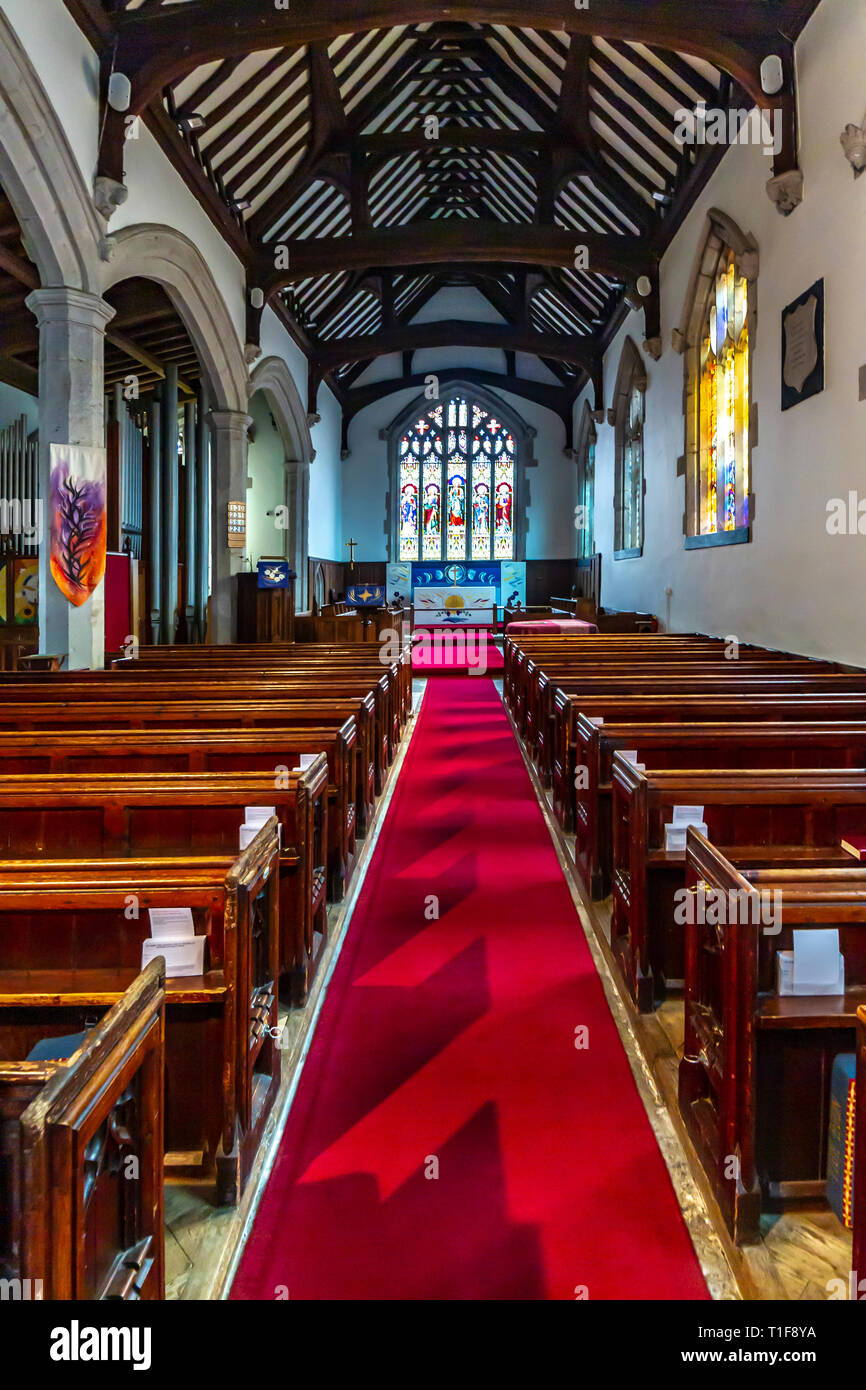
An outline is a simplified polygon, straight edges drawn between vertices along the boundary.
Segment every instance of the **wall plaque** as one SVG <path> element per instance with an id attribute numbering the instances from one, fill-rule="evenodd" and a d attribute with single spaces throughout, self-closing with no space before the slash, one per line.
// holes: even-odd
<path id="1" fill-rule="evenodd" d="M 782 411 L 787 410 L 798 403 L 820 393 L 824 388 L 824 282 L 822 278 L 782 312 Z"/>

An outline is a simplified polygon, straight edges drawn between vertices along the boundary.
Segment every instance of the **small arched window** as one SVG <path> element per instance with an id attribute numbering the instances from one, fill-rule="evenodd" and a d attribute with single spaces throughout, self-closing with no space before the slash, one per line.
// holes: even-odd
<path id="1" fill-rule="evenodd" d="M 578 560 L 588 560 L 595 552 L 595 458 L 597 433 L 589 406 L 585 402 L 581 418 L 575 455 L 578 469 L 576 524 L 578 535 Z"/>
<path id="2" fill-rule="evenodd" d="M 633 341 L 629 338 L 625 343 L 621 357 L 613 404 L 609 419 L 615 430 L 615 534 L 614 559 L 634 558 L 642 554 L 644 526 L 644 431 L 647 379 L 643 362 Z"/>
<path id="3" fill-rule="evenodd" d="M 709 214 L 692 278 L 681 328 L 675 336 L 675 344 L 685 354 L 686 466 L 685 548 L 749 541 L 751 518 L 751 351 L 753 343 L 757 249 L 724 214 L 714 211 Z"/>

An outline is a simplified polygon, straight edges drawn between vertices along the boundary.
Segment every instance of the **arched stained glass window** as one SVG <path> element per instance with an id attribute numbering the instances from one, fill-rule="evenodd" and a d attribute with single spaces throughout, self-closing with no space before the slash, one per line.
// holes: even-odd
<path id="1" fill-rule="evenodd" d="M 715 290 L 705 324 L 705 335 L 701 347 L 700 403 L 701 495 L 700 534 L 711 534 L 749 525 L 749 423 L 748 419 L 749 367 L 748 290 L 746 279 L 736 273 L 733 251 L 728 250 L 717 273 Z"/>
<path id="2" fill-rule="evenodd" d="M 754 334 L 758 261 L 757 248 L 725 214 L 714 208 L 709 214 L 697 254 L 680 327 L 673 340 L 685 357 L 686 479 L 685 548 L 692 549 L 751 540 L 751 403 L 750 356 Z"/>
<path id="3" fill-rule="evenodd" d="M 401 561 L 514 560 L 517 444 L 512 430 L 483 404 L 458 394 L 421 415 L 401 437 L 398 449 L 400 509 L 399 520 L 399 552 Z"/>
<path id="4" fill-rule="evenodd" d="M 644 522 L 644 427 L 647 380 L 642 360 L 633 341 L 627 338 L 622 351 L 610 418 L 615 428 L 614 559 L 635 558 L 642 554 Z"/>

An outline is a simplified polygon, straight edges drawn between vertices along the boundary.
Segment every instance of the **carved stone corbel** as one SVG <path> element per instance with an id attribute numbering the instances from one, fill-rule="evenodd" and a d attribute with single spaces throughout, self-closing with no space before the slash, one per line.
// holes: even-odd
<path id="1" fill-rule="evenodd" d="M 672 329 L 672 346 L 675 352 L 679 355 L 683 355 L 686 349 L 687 344 L 685 334 L 678 328 Z"/>
<path id="2" fill-rule="evenodd" d="M 798 169 L 792 169 L 770 179 L 766 185 L 767 194 L 781 215 L 788 216 L 802 203 L 804 189 L 804 180 L 802 172 Z"/>
<path id="3" fill-rule="evenodd" d="M 642 345 L 644 351 L 652 360 L 657 361 L 661 358 L 663 351 L 663 346 L 661 337 L 653 337 L 644 340 Z"/>
<path id="4" fill-rule="evenodd" d="M 128 195 L 128 189 L 123 183 L 104 175 L 99 175 L 94 178 L 93 191 L 93 199 L 96 209 L 106 222 L 110 220 L 117 208 L 127 201 Z"/>

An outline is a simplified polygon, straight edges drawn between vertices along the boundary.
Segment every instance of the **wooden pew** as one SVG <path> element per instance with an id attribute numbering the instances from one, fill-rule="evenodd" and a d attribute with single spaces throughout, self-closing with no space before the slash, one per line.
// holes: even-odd
<path id="1" fill-rule="evenodd" d="M 273 731 L 325 727 L 328 723 L 340 728 L 349 717 L 357 721 L 356 814 L 358 836 L 365 836 L 376 793 L 384 783 L 386 772 L 382 747 L 374 738 L 374 703 L 371 695 L 361 699 L 333 701 L 302 698 L 287 701 L 251 700 L 233 702 L 228 710 L 223 701 L 208 700 L 88 702 L 85 715 L 80 704 L 67 700 L 26 704 L 0 700 L 0 729 L 35 732 L 78 729 L 85 718 L 87 728 L 140 730 L 145 729 L 222 729 L 229 718 L 237 730 L 267 729 Z"/>
<path id="2" fill-rule="evenodd" d="M 228 717 L 233 720 L 235 706 L 253 699 L 265 707 L 293 700 L 304 703 L 312 699 L 309 678 L 231 678 L 212 672 L 200 677 L 186 678 L 183 674 L 130 677 L 114 673 L 88 672 L 80 675 L 53 677 L 37 683 L 16 683 L 0 686 L 0 710 L 7 702 L 11 705 L 125 703 L 207 702 L 219 697 L 223 704 L 222 725 Z M 389 765 L 396 749 L 399 732 L 393 697 L 394 690 L 386 674 L 377 678 L 362 676 L 341 677 L 330 684 L 323 708 L 352 699 L 362 702 L 372 695 L 375 709 L 374 734 L 376 748 L 377 794 L 381 794 L 384 777 L 378 770 Z"/>
<path id="3" fill-rule="evenodd" d="M 124 773 L 70 776 L 53 774 L 0 776 L 0 842 L 9 858 L 200 856 L 237 853 L 239 829 L 247 806 L 274 806 L 281 826 L 280 881 L 280 973 L 287 977 L 292 1003 L 301 1005 L 327 937 L 326 884 L 327 808 L 327 760 L 319 754 L 307 769 L 290 771 L 277 781 L 271 773 L 244 772 L 183 774 Z"/>
<path id="4" fill-rule="evenodd" d="M 856 1012 L 866 990 L 866 871 L 861 868 L 743 868 L 737 850 L 727 854 L 690 829 L 687 849 L 692 908 L 686 923 L 685 1042 L 679 1073 L 679 1106 L 733 1236 L 740 1244 L 758 1240 L 761 1210 L 769 1203 L 822 1196 L 825 1184 L 830 1072 L 834 1055 L 854 1049 Z M 845 995 L 779 996 L 776 991 L 776 953 L 792 948 L 792 930 L 837 926 L 846 970 Z"/>
<path id="5" fill-rule="evenodd" d="M 737 662 L 726 661 L 721 653 L 701 653 L 668 660 L 643 661 L 637 672 L 630 660 L 604 658 L 587 665 L 541 664 L 530 659 L 526 661 L 522 697 L 518 703 L 521 732 L 542 773 L 549 770 L 549 758 L 544 751 L 550 735 L 554 711 L 554 694 L 558 688 L 580 695 L 602 687 L 597 682 L 619 679 L 619 688 L 630 695 L 638 684 L 642 693 L 664 690 L 663 681 L 723 681 L 743 679 L 753 683 L 760 679 L 812 678 L 833 675 L 863 677 L 863 672 L 838 672 L 836 667 L 802 658 L 764 659 L 760 654 L 750 653 Z"/>
<path id="6" fill-rule="evenodd" d="M 721 639 L 694 634 L 659 634 L 648 636 L 620 636 L 582 635 L 578 637 L 506 637 L 504 645 L 504 692 L 507 702 L 516 715 L 517 694 L 528 662 L 533 661 L 545 668 L 551 668 L 558 660 L 579 661 L 589 664 L 616 659 L 629 662 L 632 670 L 636 669 L 645 661 L 666 661 L 684 658 L 717 657 L 724 660 L 727 644 Z M 738 649 L 741 659 L 786 659 L 788 654 L 772 652 L 764 648 L 744 644 Z"/>
<path id="7" fill-rule="evenodd" d="M 719 847 L 734 847 L 739 863 L 793 862 L 803 857 L 829 864 L 850 861 L 839 846 L 846 834 L 866 833 L 866 773 L 862 770 L 812 769 L 751 770 L 671 770 L 642 772 L 616 754 L 613 761 L 613 899 L 611 943 L 629 990 L 642 1011 L 650 1011 L 664 997 L 669 982 L 682 981 L 684 969 L 684 935 L 674 921 L 674 894 L 685 882 L 685 856 L 664 852 L 664 824 L 671 822 L 674 805 L 702 805 L 710 839 Z"/>
<path id="8" fill-rule="evenodd" d="M 601 672 L 571 683 L 563 679 L 538 691 L 538 707 L 526 727 L 525 736 L 538 761 L 549 763 L 550 755 L 543 750 L 551 748 L 555 740 L 554 723 L 556 716 L 555 694 L 564 688 L 583 699 L 607 693 L 613 698 L 631 695 L 639 682 L 641 694 L 646 697 L 665 694 L 700 694 L 723 693 L 748 698 L 751 694 L 772 693 L 866 693 L 866 673 L 819 672 L 778 662 L 772 669 L 759 663 L 756 669 L 743 665 L 733 673 L 720 664 L 682 666 L 666 672 L 642 671 L 637 683 L 634 674 L 622 675 L 622 668 L 601 668 Z"/>
<path id="9" fill-rule="evenodd" d="M 553 798 L 555 814 L 566 831 L 573 832 L 573 790 L 579 765 L 577 728 L 580 715 L 607 723 L 642 724 L 659 722 L 692 723 L 739 723 L 777 721 L 848 721 L 866 719 L 866 698 L 860 695 L 806 694 L 752 694 L 747 701 L 741 697 L 719 694 L 609 697 L 605 696 L 573 696 L 557 690 L 553 776 Z"/>
<path id="10" fill-rule="evenodd" d="M 390 656 L 390 646 L 387 653 L 376 656 L 371 652 L 369 641 L 355 645 L 293 644 L 215 646 L 140 646 L 135 656 L 116 659 L 112 664 L 113 669 L 128 669 L 137 664 L 159 669 L 179 668 L 224 667 L 230 664 L 237 670 L 237 663 L 249 663 L 254 667 L 281 668 L 287 671 L 297 668 L 340 666 L 344 669 L 375 671 L 376 667 L 396 669 L 402 695 L 404 721 L 410 715 L 412 706 L 412 666 L 409 652 L 399 648 L 400 655 Z"/>
<path id="11" fill-rule="evenodd" d="M 340 901 L 355 858 L 356 796 L 356 725 L 351 718 L 338 727 L 291 730 L 185 729 L 161 729 L 156 741 L 152 732 L 110 728 L 99 731 L 76 729 L 71 731 L 17 732 L 0 729 L 0 775 L 32 773 L 167 772 L 271 771 L 277 777 L 279 770 L 297 766 L 301 756 L 324 752 L 328 761 L 328 896 L 331 901 Z"/>
<path id="12" fill-rule="evenodd" d="M 158 957 L 129 985 L 72 1056 L 58 1061 L 26 1061 L 28 1051 L 55 1011 L 43 1008 L 35 1029 L 9 1023 L 0 1009 L 0 1276 L 17 1282 L 18 1296 L 48 1300 L 158 1300 L 164 1298 L 164 1218 L 162 1164 L 162 1113 L 164 1030 L 164 962 Z M 137 1179 L 129 1178 L 128 1159 L 136 1159 Z"/>
<path id="13" fill-rule="evenodd" d="M 637 752 L 637 761 L 655 772 L 667 768 L 767 768 L 866 767 L 866 721 L 770 721 L 758 723 L 712 724 L 663 722 L 638 724 L 614 723 L 595 724 L 586 714 L 577 716 L 576 774 L 571 789 L 568 819 L 575 832 L 575 862 L 594 900 L 610 893 L 612 866 L 612 762 L 615 751 L 628 750 Z"/>
<path id="14" fill-rule="evenodd" d="M 215 1175 L 219 1202 L 233 1205 L 247 1180 L 279 1083 L 279 1056 L 272 1035 L 277 1023 L 276 988 L 279 938 L 278 893 L 279 846 L 277 822 L 273 818 L 243 853 L 205 858 L 5 860 L 0 871 L 0 1028 L 18 1029 L 24 1039 L 45 1026 L 46 1009 L 51 1009 L 49 1034 L 74 1032 L 83 1025 L 83 1014 L 95 1014 L 118 998 L 140 967 L 142 942 L 150 935 L 150 908 L 190 908 L 197 935 L 205 937 L 204 974 L 166 980 L 166 1054 L 165 1133 L 167 1171 Z"/>

